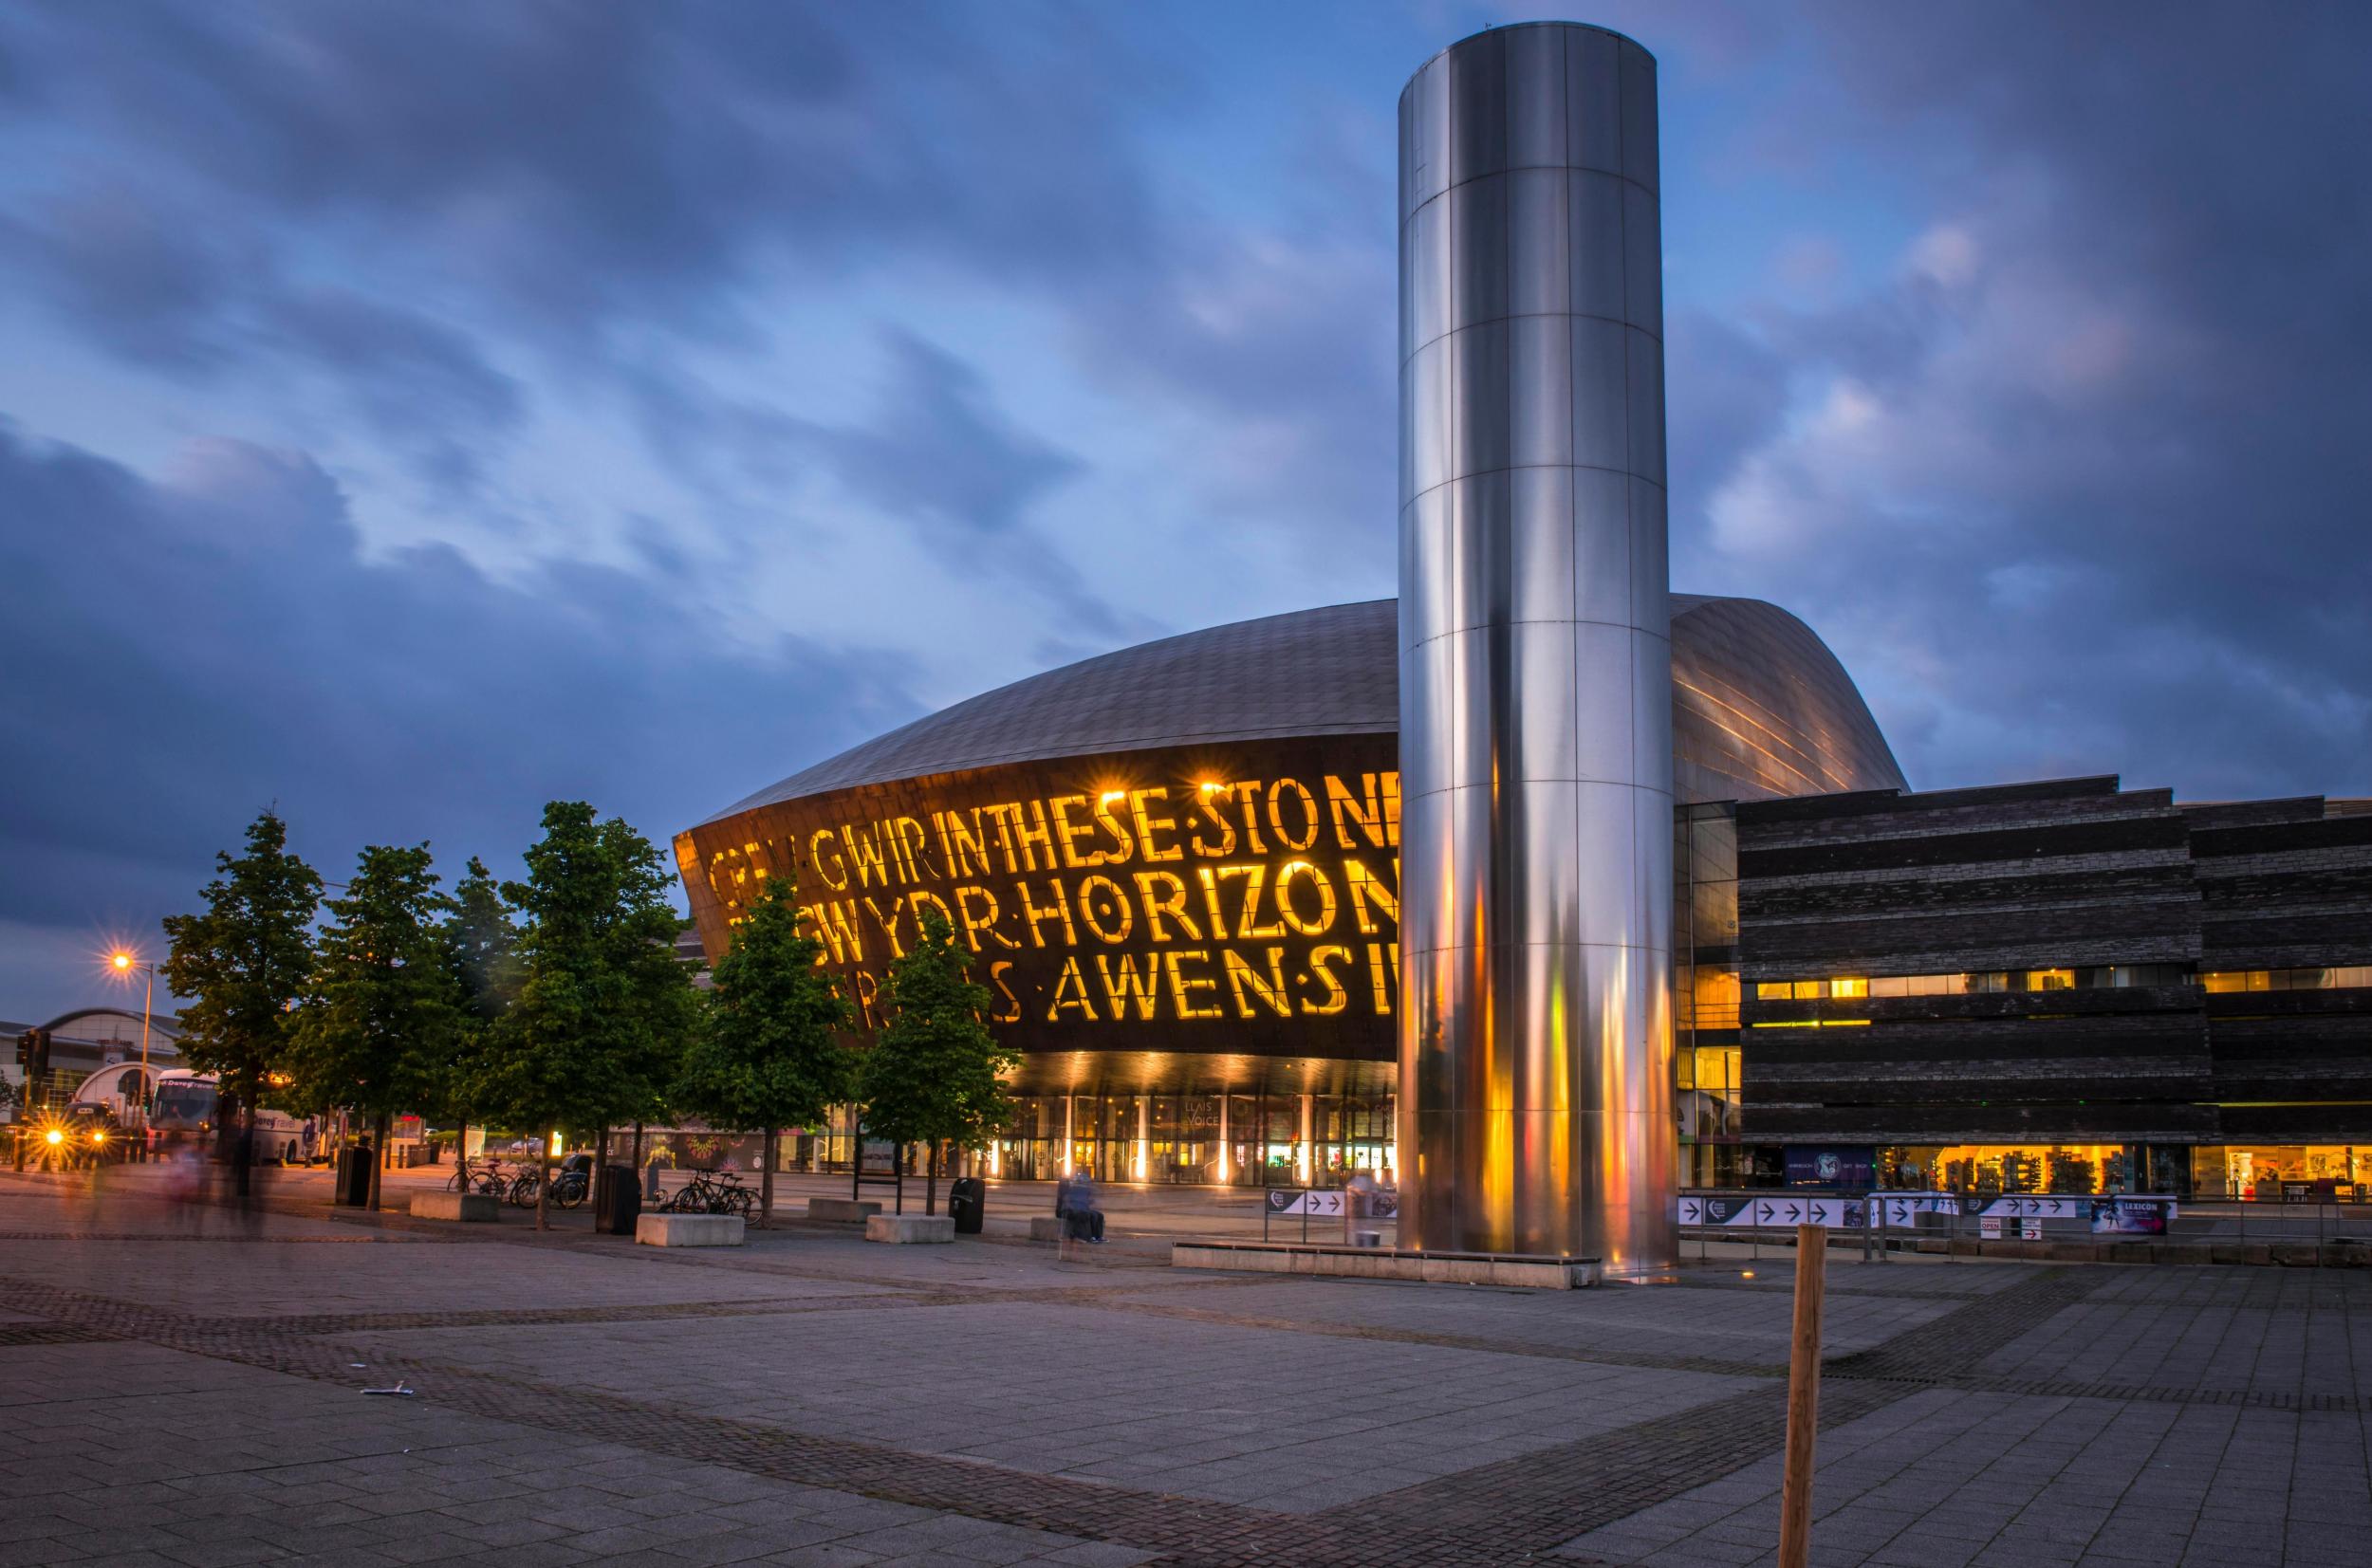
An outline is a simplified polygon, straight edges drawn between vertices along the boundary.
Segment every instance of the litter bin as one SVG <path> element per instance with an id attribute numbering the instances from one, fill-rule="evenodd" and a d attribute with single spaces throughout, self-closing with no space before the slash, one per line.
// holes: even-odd
<path id="1" fill-rule="evenodd" d="M 340 1151 L 334 1201 L 341 1207 L 368 1208 L 373 1163 L 376 1154 L 368 1145 L 351 1145 Z"/>
<path id="2" fill-rule="evenodd" d="M 985 1209 L 986 1181 L 977 1177 L 957 1177 L 950 1186 L 949 1213 L 953 1219 L 954 1233 L 976 1235 L 982 1233 Z"/>
<path id="3" fill-rule="evenodd" d="M 641 1206 L 641 1190 L 634 1171 L 629 1165 L 604 1164 L 595 1172 L 595 1228 L 597 1234 L 631 1236 L 635 1231 Z"/>

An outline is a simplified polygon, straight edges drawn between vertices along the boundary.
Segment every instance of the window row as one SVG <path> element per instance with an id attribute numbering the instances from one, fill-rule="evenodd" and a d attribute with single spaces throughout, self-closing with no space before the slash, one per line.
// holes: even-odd
<path id="1" fill-rule="evenodd" d="M 2147 964 L 1881 977 L 1847 977 L 1756 983 L 1757 1000 L 1807 1000 L 1890 998 L 2086 988 L 2120 988 L 2194 984 L 2192 972 L 2183 965 Z"/>
<path id="2" fill-rule="evenodd" d="M 2372 987 L 2372 966 L 2331 967 L 2203 972 L 2198 979 L 2209 993 L 2361 987 Z"/>

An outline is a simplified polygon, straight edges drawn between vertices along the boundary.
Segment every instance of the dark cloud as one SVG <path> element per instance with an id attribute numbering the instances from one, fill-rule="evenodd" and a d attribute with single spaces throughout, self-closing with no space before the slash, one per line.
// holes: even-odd
<path id="1" fill-rule="evenodd" d="M 717 293 L 769 247 L 788 247 L 804 267 L 839 267 L 889 248 L 1045 278 L 1081 275 L 1152 250 L 1144 183 L 1134 161 L 1130 117 L 1175 93 L 1164 64 L 1082 13 L 997 47 L 1004 18 L 954 8 L 862 11 L 830 7 L 316 6 L 278 3 L 144 7 L 138 21 L 68 2 L 27 9 L 0 32 L 0 45 L 44 77 L 44 90 L 20 103 L 224 199 L 217 220 L 239 226 L 302 225 L 435 253 L 448 279 L 473 281 L 558 333 L 596 330 L 615 318 L 716 321 Z"/>
<path id="2" fill-rule="evenodd" d="M 1924 784 L 2099 769 L 2199 795 L 2372 791 L 2372 559 L 2362 546 L 2372 452 L 2361 439 L 2372 404 L 2361 360 L 2372 337 L 2372 289 L 2362 267 L 2372 211 L 2358 167 L 2372 123 L 2348 65 L 2372 50 L 2372 11 L 2295 6 L 2254 14 L 2248 28 L 2193 26 L 2156 7 L 1839 10 L 1818 35 L 1827 62 L 1783 106 L 1795 143 L 1873 149 L 1921 176 L 1927 226 L 1894 277 L 1827 310 L 1759 308 L 1743 324 L 1766 352 L 1748 371 L 1789 414 L 1765 435 L 1733 434 L 1674 553 L 1678 569 L 1707 565 L 1725 586 L 1781 599 L 1833 635 Z M 1688 442 L 1693 383 L 1741 362 L 1676 329 L 1671 375 L 1675 464 Z"/>
<path id="3" fill-rule="evenodd" d="M 935 561 L 962 577 L 1020 591 L 1058 616 L 1065 627 L 1092 640 L 1071 657 L 1158 632 L 1158 624 L 1121 609 L 1093 588 L 1030 520 L 1032 510 L 1084 470 L 1082 461 L 1017 426 L 998 405 L 979 368 L 912 333 L 893 330 L 882 337 L 883 370 L 862 416 L 835 423 L 803 418 L 646 367 L 632 378 L 639 414 L 656 447 L 679 472 L 698 475 L 718 497 L 734 495 L 736 484 L 779 489 L 822 474 L 866 513 L 910 525 Z"/>
<path id="4" fill-rule="evenodd" d="M 889 372 L 870 424 L 847 427 L 810 427 L 808 444 L 822 454 L 845 483 L 874 498 L 893 514 L 909 516 L 952 534 L 1009 535 L 1021 527 L 1027 507 L 1046 492 L 1079 471 L 1078 463 L 1017 429 L 991 404 L 978 370 L 912 334 L 897 332 L 888 337 Z"/>
<path id="5" fill-rule="evenodd" d="M 514 379 L 495 369 L 467 337 L 443 323 L 342 290 L 314 287 L 270 298 L 264 330 L 276 344 L 350 396 L 368 429 L 390 444 L 412 452 L 432 478 L 449 489 L 466 490 L 479 478 L 479 451 L 516 427 L 524 412 L 525 396 Z"/>
<path id="6" fill-rule="evenodd" d="M 94 186 L 58 192 L 25 202 L 21 213 L 0 210 L 0 262 L 108 350 L 137 363 L 184 370 L 212 369 L 228 348 L 218 316 L 236 295 L 236 262 L 196 214 L 165 199 L 137 199 L 126 187 Z"/>
<path id="7" fill-rule="evenodd" d="M 0 826 L 0 922 L 69 928 L 89 920 L 153 938 L 157 916 L 188 905 L 218 849 L 263 805 L 276 801 L 303 851 L 326 872 L 365 843 L 433 840 L 449 870 L 473 852 L 500 861 L 526 846 L 544 800 L 586 797 L 661 840 L 753 786 L 914 714 L 898 655 L 830 651 L 787 636 L 747 653 L 720 649 L 695 611 L 650 578 L 577 564 L 498 584 L 443 547 L 362 560 L 338 487 L 306 457 L 228 442 L 204 443 L 156 481 L 70 448 L 39 446 L 0 426 L 0 561 L 11 634 L 0 752 L 13 760 Z M 49 980 L 60 1005 L 82 993 L 79 975 Z"/>

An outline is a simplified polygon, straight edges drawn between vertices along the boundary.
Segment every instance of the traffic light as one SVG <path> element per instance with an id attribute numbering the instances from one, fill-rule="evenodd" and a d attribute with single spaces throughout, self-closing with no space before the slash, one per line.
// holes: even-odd
<path id="1" fill-rule="evenodd" d="M 51 1040 L 49 1031 L 44 1027 L 27 1031 L 31 1038 L 30 1059 L 28 1071 L 32 1075 L 46 1079 L 50 1071 L 50 1053 Z"/>
<path id="2" fill-rule="evenodd" d="M 16 1061 L 20 1068 L 29 1069 L 39 1037 L 39 1030 L 26 1029 L 16 1039 Z"/>

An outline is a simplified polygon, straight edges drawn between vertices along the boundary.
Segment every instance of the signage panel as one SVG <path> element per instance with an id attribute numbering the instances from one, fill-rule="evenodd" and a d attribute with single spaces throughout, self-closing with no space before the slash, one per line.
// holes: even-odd
<path id="1" fill-rule="evenodd" d="M 1860 1197 L 1818 1196 L 1683 1196 L 1679 1199 L 1677 1217 L 1678 1225 L 1768 1228 L 1815 1224 L 1836 1228 L 1860 1228 L 1864 1223 L 1865 1204 Z"/>

